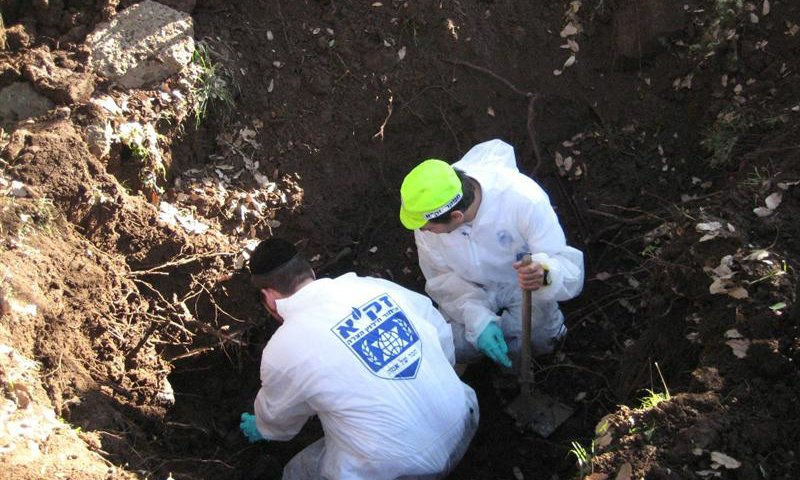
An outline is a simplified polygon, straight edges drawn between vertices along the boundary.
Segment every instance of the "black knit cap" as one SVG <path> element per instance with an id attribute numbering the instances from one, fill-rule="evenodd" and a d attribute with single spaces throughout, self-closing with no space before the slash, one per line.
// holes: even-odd
<path id="1" fill-rule="evenodd" d="M 266 274 L 283 265 L 290 261 L 298 252 L 292 243 L 282 239 L 273 237 L 262 241 L 256 247 L 249 260 L 249 267 L 252 275 L 261 275 Z"/>

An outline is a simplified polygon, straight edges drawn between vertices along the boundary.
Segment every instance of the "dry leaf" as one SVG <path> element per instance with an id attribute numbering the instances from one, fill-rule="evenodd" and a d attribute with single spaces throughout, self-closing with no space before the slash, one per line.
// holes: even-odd
<path id="1" fill-rule="evenodd" d="M 719 278 L 715 278 L 709 288 L 709 294 L 723 294 L 727 293 L 727 291 L 725 279 Z"/>
<path id="2" fill-rule="evenodd" d="M 570 22 L 564 28 L 560 33 L 561 38 L 565 38 L 569 36 L 574 35 L 578 33 L 578 29 Z"/>
<path id="3" fill-rule="evenodd" d="M 563 72 L 564 71 L 560 70 L 557 69 L 553 71 L 554 76 L 560 76 Z"/>
<path id="4" fill-rule="evenodd" d="M 730 296 L 734 298 L 739 299 L 748 298 L 749 294 L 747 290 L 742 287 L 736 287 L 732 289 L 727 291 L 726 293 Z"/>
<path id="5" fill-rule="evenodd" d="M 626 462 L 620 468 L 614 480 L 631 480 L 632 476 L 632 466 Z"/>
<path id="6" fill-rule="evenodd" d="M 775 210 L 780 204 L 782 200 L 782 192 L 774 192 L 765 199 L 765 203 L 767 207 L 771 210 Z"/>
<path id="7" fill-rule="evenodd" d="M 765 207 L 757 207 L 753 209 L 753 211 L 758 217 L 766 217 L 772 215 L 773 211 L 773 210 L 770 209 Z"/>
<path id="8" fill-rule="evenodd" d="M 494 110 L 491 106 L 487 108 L 487 114 L 492 117 L 495 117 L 495 112 Z"/>
<path id="9" fill-rule="evenodd" d="M 698 223 L 695 228 L 698 232 L 707 231 L 712 231 L 721 230 L 722 226 L 721 222 L 714 222 Z"/>
<path id="10" fill-rule="evenodd" d="M 744 260 L 759 261 L 766 259 L 769 255 L 770 253 L 766 250 L 754 250 L 754 251 L 745 257 Z"/>
<path id="11" fill-rule="evenodd" d="M 697 474 L 702 477 L 721 477 L 722 473 L 714 470 L 700 470 L 695 472 Z"/>
<path id="12" fill-rule="evenodd" d="M 614 418 L 614 414 L 607 414 L 599 420 L 595 427 L 595 435 L 601 435 L 607 432 L 607 431 L 610 426 L 609 421 Z"/>
<path id="13" fill-rule="evenodd" d="M 611 276 L 611 274 L 607 272 L 600 272 L 595 275 L 595 278 L 601 281 L 603 281 L 608 280 Z"/>
<path id="14" fill-rule="evenodd" d="M 742 463 L 735 459 L 721 452 L 715 451 L 711 452 L 711 461 L 716 463 L 728 469 L 736 469 L 740 467 Z"/>
<path id="15" fill-rule="evenodd" d="M 594 443 L 596 447 L 601 448 L 603 448 L 609 445 L 613 440 L 613 438 L 610 432 L 608 432 L 599 438 L 595 439 Z"/>
<path id="16" fill-rule="evenodd" d="M 719 266 L 711 270 L 716 278 L 729 279 L 735 274 L 732 269 L 733 263 L 733 257 L 730 255 L 725 255 L 721 260 Z"/>
<path id="17" fill-rule="evenodd" d="M 571 55 L 565 62 L 564 64 L 564 68 L 568 68 L 575 64 L 576 63 L 576 59 L 575 55 Z"/>
<path id="18" fill-rule="evenodd" d="M 405 58 L 407 50 L 405 46 L 404 46 L 399 49 L 398 54 L 399 60 L 403 60 Z"/>
<path id="19" fill-rule="evenodd" d="M 260 147 L 255 141 L 257 135 L 257 131 L 247 127 L 243 127 L 239 133 L 242 139 L 256 148 Z M 228 166 L 230 170 L 234 167 Z M 224 166 L 218 166 L 221 168 Z"/>
<path id="20" fill-rule="evenodd" d="M 593 473 L 583 478 L 585 479 L 583 480 L 606 480 L 608 479 L 608 475 L 604 473 Z"/>
<path id="21" fill-rule="evenodd" d="M 733 338 L 737 338 L 739 339 L 744 338 L 741 334 L 737 329 L 730 329 L 725 332 L 725 338 L 729 338 L 729 339 Z"/>
<path id="22" fill-rule="evenodd" d="M 762 6 L 762 15 L 765 16 L 769 14 L 770 12 L 770 4 L 769 0 L 764 0 Z"/>
<path id="23" fill-rule="evenodd" d="M 751 342 L 747 339 L 739 338 L 735 338 L 729 340 L 725 342 L 731 348 L 734 355 L 738 358 L 745 358 L 747 355 L 747 351 Z"/>

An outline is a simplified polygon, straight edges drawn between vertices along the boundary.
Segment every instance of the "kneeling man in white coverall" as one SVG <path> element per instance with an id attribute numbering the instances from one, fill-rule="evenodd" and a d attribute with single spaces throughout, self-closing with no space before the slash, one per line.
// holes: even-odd
<path id="1" fill-rule="evenodd" d="M 284 468 L 283 479 L 436 479 L 444 477 L 462 458 L 476 430 L 479 416 L 475 391 L 460 381 L 454 370 L 454 349 L 451 329 L 428 298 L 390 282 L 349 273 L 333 279 L 316 279 L 308 263 L 288 241 L 273 238 L 261 242 L 250 257 L 251 284 L 259 291 L 262 304 L 281 325 L 263 349 L 260 372 L 262 385 L 254 403 L 255 415 L 243 413 L 240 428 L 249 441 L 292 439 L 311 416 L 318 415 L 326 435 L 296 455 Z"/>
<path id="2" fill-rule="evenodd" d="M 521 346 L 521 289 L 531 290 L 533 300 L 532 351 L 535 356 L 551 352 L 556 342 L 566 334 L 563 315 L 557 303 L 577 296 L 583 287 L 584 271 L 582 252 L 566 244 L 565 236 L 547 195 L 539 185 L 517 169 L 513 148 L 502 140 L 492 140 L 473 146 L 461 160 L 451 165 L 436 159 L 425 160 L 406 176 L 401 187 L 400 220 L 405 227 L 414 231 L 421 269 L 426 279 L 426 290 L 452 326 L 458 363 L 474 362 L 484 354 L 500 365 L 512 367 L 510 356 L 517 357 Z M 520 260 L 527 253 L 532 254 L 532 263 L 524 266 Z"/>

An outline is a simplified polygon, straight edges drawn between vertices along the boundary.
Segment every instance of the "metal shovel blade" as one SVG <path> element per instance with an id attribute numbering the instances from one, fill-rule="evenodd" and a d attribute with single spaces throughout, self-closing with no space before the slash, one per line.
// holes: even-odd
<path id="1" fill-rule="evenodd" d="M 534 391 L 521 394 L 506 407 L 506 412 L 514 419 L 517 426 L 520 430 L 531 430 L 545 438 L 552 434 L 563 422 L 573 414 L 573 409 L 549 396 Z"/>

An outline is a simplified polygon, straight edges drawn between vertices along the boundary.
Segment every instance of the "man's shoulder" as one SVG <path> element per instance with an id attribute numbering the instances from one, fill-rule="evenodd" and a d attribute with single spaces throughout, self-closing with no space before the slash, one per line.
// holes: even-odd
<path id="1" fill-rule="evenodd" d="M 525 174 L 518 172 L 505 174 L 503 183 L 498 182 L 488 193 L 493 194 L 510 201 L 531 202 L 535 203 L 544 202 L 549 202 L 549 197 L 543 188 L 532 178 Z"/>
<path id="2" fill-rule="evenodd" d="M 542 188 L 528 177 L 520 179 L 498 182 L 488 186 L 482 191 L 483 199 L 481 209 L 486 208 L 487 211 L 492 212 L 489 217 L 493 217 L 499 212 L 503 212 L 504 216 L 508 216 L 511 212 L 533 208 L 537 205 L 549 205 L 549 198 Z"/>
<path id="3" fill-rule="evenodd" d="M 468 171 L 475 168 L 506 169 L 517 171 L 516 160 L 513 147 L 509 144 L 499 139 L 495 139 L 476 144 L 457 162 L 452 166 Z"/>

